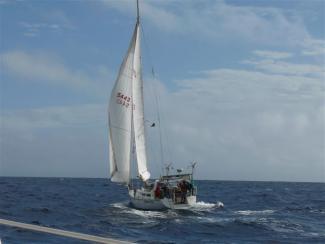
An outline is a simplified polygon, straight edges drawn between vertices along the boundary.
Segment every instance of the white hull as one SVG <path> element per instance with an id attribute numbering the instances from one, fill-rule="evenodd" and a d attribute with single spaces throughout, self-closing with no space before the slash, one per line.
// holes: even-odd
<path id="1" fill-rule="evenodd" d="M 166 208 L 171 209 L 187 209 L 194 205 L 196 202 L 196 196 L 190 196 L 186 197 L 186 203 L 180 204 L 174 204 L 172 200 L 167 198 L 165 198 L 161 199 L 161 201 Z"/>
<path id="2" fill-rule="evenodd" d="M 158 210 L 167 209 L 161 201 L 161 199 L 155 199 L 153 192 L 142 188 L 143 189 L 138 189 L 134 190 L 134 189 L 129 190 L 130 202 L 132 206 L 138 209 L 147 210 Z"/>
<path id="3" fill-rule="evenodd" d="M 175 209 L 188 209 L 196 203 L 196 196 L 187 196 L 186 199 L 186 203 L 178 203 L 176 204 L 169 198 L 158 199 L 154 197 L 154 195 L 152 191 L 147 191 L 143 189 L 137 189 L 134 195 L 134 190 L 132 189 L 133 190 L 129 190 L 130 202 L 132 206 L 138 209 L 147 210 L 154 210 Z"/>
<path id="4" fill-rule="evenodd" d="M 133 207 L 138 209 L 147 210 L 160 210 L 167 209 L 167 208 L 162 202 L 159 198 L 159 200 L 150 200 L 136 199 L 132 197 L 130 197 L 130 202 Z"/>

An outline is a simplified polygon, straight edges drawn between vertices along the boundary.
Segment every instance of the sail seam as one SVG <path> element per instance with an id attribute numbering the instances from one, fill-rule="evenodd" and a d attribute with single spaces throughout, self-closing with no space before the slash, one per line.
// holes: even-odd
<path id="1" fill-rule="evenodd" d="M 116 126 L 111 125 L 112 128 L 114 128 L 127 132 L 131 132 L 131 130 L 129 130 Z"/>

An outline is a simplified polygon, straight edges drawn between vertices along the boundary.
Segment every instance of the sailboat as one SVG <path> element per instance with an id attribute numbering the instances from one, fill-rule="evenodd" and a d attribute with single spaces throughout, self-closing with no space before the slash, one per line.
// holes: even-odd
<path id="1" fill-rule="evenodd" d="M 137 0 L 137 15 L 136 22 L 132 37 L 126 54 L 120 67 L 118 75 L 111 94 L 108 111 L 109 137 L 109 151 L 110 173 L 111 181 L 127 185 L 131 205 L 136 208 L 147 210 L 157 210 L 169 208 L 174 209 L 185 209 L 190 207 L 196 203 L 197 188 L 194 184 L 193 177 L 193 170 L 196 164 L 192 164 L 192 171 L 189 173 L 184 173 L 180 170 L 173 174 L 170 174 L 171 165 L 166 166 L 166 174 L 154 181 L 150 179 L 150 173 L 148 167 L 148 162 L 146 145 L 144 107 L 143 86 L 141 62 L 140 35 L 140 27 L 139 4 Z M 134 150 L 136 157 L 138 176 L 141 182 L 141 187 L 136 187 L 132 184 L 131 175 L 131 156 Z"/>

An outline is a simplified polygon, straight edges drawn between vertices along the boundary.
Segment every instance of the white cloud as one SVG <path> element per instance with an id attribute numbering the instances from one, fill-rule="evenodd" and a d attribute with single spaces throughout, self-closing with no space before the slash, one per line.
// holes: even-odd
<path id="1" fill-rule="evenodd" d="M 306 39 L 303 44 L 303 46 L 306 48 L 302 50 L 302 55 L 309 56 L 321 56 L 323 59 L 324 61 L 325 55 L 325 40 L 320 39 L 316 39 L 310 38 L 311 39 Z"/>
<path id="2" fill-rule="evenodd" d="M 193 160 L 198 160 L 197 177 L 213 179 L 276 180 L 324 181 L 324 152 L 325 140 L 324 115 L 325 107 L 323 94 L 320 89 L 322 82 L 321 78 L 311 78 L 295 75 L 274 74 L 245 70 L 228 69 L 217 69 L 199 73 L 197 78 L 178 81 L 178 91 L 170 92 L 159 81 L 149 81 L 155 82 L 159 91 L 163 137 L 165 154 L 165 162 L 173 162 L 176 167 L 183 167 Z M 30 169 L 37 168 L 34 175 L 107 176 L 107 105 L 98 104 L 72 107 L 60 107 L 7 111 L 3 111 L 2 116 L 3 126 L 1 131 L 3 135 L 2 147 L 5 154 L 2 167 L 7 173 L 14 172 L 7 162 L 13 162 L 19 168 L 22 163 L 30 165 Z M 150 168 L 154 176 L 159 176 L 159 153 L 158 128 L 147 128 Z M 147 94 L 151 87 L 145 86 L 147 118 L 154 121 L 156 117 L 152 94 Z M 46 162 L 52 169 L 50 173 L 38 162 Z M 310 86 L 309 93 L 306 97 L 306 88 Z M 33 175 L 31 170 L 25 174 Z M 286 91 L 285 95 L 278 91 Z"/>
<path id="3" fill-rule="evenodd" d="M 162 29 L 168 31 L 179 31 L 181 27 L 179 24 L 181 24 L 179 17 L 173 13 L 162 7 L 165 5 L 162 1 L 156 1 L 152 2 L 146 1 L 140 1 L 140 16 L 150 20 L 150 22 Z M 121 1 L 101 0 L 107 7 L 116 9 L 120 11 L 136 17 L 136 4 L 131 4 L 127 1 Z M 156 3 L 157 4 L 161 7 L 157 7 Z"/>
<path id="4" fill-rule="evenodd" d="M 2 110 L 0 118 L 1 124 L 0 148 L 1 152 L 0 171 L 0 175 L 11 176 L 43 176 L 90 177 L 108 177 L 107 136 L 107 113 L 106 105 L 98 104 L 86 104 L 77 106 L 48 107 L 40 108 L 12 110 Z"/>
<path id="5" fill-rule="evenodd" d="M 142 16 L 146 20 L 146 24 L 150 23 L 163 30 L 175 32 L 181 34 L 189 33 L 197 37 L 201 36 L 210 38 L 227 39 L 231 38 L 242 41 L 248 41 L 271 44 L 291 46 L 302 45 L 305 40 L 312 40 L 304 24 L 302 17 L 292 11 L 285 11 L 281 9 L 266 7 L 239 6 L 228 4 L 223 1 L 202 2 L 204 1 L 189 1 L 183 2 L 177 1 L 142 1 L 140 7 Z M 135 16 L 135 6 L 126 1 L 113 1 L 105 0 L 104 3 L 109 7 Z"/>
<path id="6" fill-rule="evenodd" d="M 258 56 L 263 58 L 276 59 L 284 59 L 292 57 L 293 55 L 292 53 L 286 52 L 271 51 L 267 50 L 257 50 L 253 52 L 255 53 L 254 54 Z"/>
<path id="7" fill-rule="evenodd" d="M 19 23 L 24 29 L 23 35 L 31 37 L 39 36 L 41 32 L 41 31 L 46 30 L 52 32 L 58 32 L 62 31 L 62 26 L 58 25 L 58 24 L 40 23 L 31 23 L 23 21 Z"/>
<path id="8" fill-rule="evenodd" d="M 190 93 L 197 99 L 191 99 L 192 102 L 202 101 L 211 102 L 209 99 L 219 102 L 214 105 L 217 106 L 220 104 L 229 102 L 233 107 L 235 102 L 245 102 L 254 103 L 260 100 L 267 100 L 265 99 L 283 101 L 302 101 L 310 99 L 322 99 L 324 92 L 324 84 L 321 77 L 304 77 L 303 75 L 291 74 L 285 74 L 273 72 L 271 73 L 267 72 L 233 69 L 217 69 L 215 70 L 205 71 L 201 77 L 183 80 L 177 82 L 181 89 L 182 94 Z M 192 89 L 195 89 L 196 93 L 192 94 Z"/>
<path id="9" fill-rule="evenodd" d="M 265 59 L 261 60 L 247 60 L 242 63 L 253 65 L 256 69 L 261 70 L 272 73 L 279 74 L 300 75 L 304 76 L 319 77 L 319 78 L 324 77 L 325 73 L 325 67 L 324 67 L 320 65 L 306 64 L 298 64 L 280 61 L 275 60 L 271 59 Z"/>
<path id="10" fill-rule="evenodd" d="M 42 16 L 37 16 L 39 20 L 35 22 L 25 21 L 20 21 L 19 24 L 22 27 L 23 31 L 23 35 L 29 37 L 35 37 L 45 34 L 43 35 L 47 35 L 50 33 L 62 33 L 65 31 L 71 31 L 76 30 L 76 27 L 66 15 L 63 11 L 56 10 L 54 11 L 48 11 Z"/>
<path id="11" fill-rule="evenodd" d="M 50 23 L 56 23 L 60 28 L 71 31 L 72 30 L 76 30 L 77 28 L 76 26 L 71 20 L 63 11 L 59 10 L 53 10 L 55 11 L 50 11 L 45 14 L 45 15 L 41 17 L 45 19 Z"/>
<path id="12" fill-rule="evenodd" d="M 165 142 L 166 160 L 176 162 L 177 168 L 192 160 L 199 160 L 198 177 L 204 176 L 213 179 L 280 180 L 325 181 L 325 137 L 325 117 L 324 82 L 322 77 L 307 77 L 305 73 L 284 73 L 280 70 L 271 72 L 233 69 L 215 69 L 198 74 L 199 77 L 176 81 L 179 86 L 177 91 L 170 93 L 165 91 L 161 93 L 163 104 L 165 128 L 163 136 Z M 157 144 L 157 138 L 152 136 L 149 141 L 151 145 Z M 156 158 L 159 152 L 155 150 Z"/>
<path id="13" fill-rule="evenodd" d="M 207 41 L 236 41 L 241 43 L 241 45 L 251 43 L 266 46 L 277 46 L 282 48 L 299 48 L 301 55 L 319 57 L 324 61 L 325 51 L 325 41 L 312 36 L 307 27 L 305 18 L 310 18 L 310 15 L 304 16 L 303 13 L 304 9 L 293 9 L 289 10 L 271 7 L 257 7 L 238 5 L 233 5 L 223 1 L 161 1 L 140 1 L 140 7 L 141 15 L 144 19 L 145 25 L 153 25 L 163 31 L 170 32 L 178 35 L 187 36 L 187 35 Z M 120 1 L 102 0 L 106 6 L 135 17 L 135 4 L 131 4 L 127 1 Z M 283 52 L 261 53 L 264 51 L 257 51 L 257 55 L 275 59 L 292 57 L 289 52 Z"/>
<path id="14" fill-rule="evenodd" d="M 31 53 L 27 52 L 14 50 L 3 53 L 0 56 L 4 73 L 14 77 L 21 78 L 18 80 L 46 84 L 80 90 L 95 94 L 103 94 L 103 88 L 108 86 L 107 79 L 108 77 L 106 72 L 104 77 L 99 76 L 104 72 L 99 72 L 92 78 L 88 76 L 85 72 L 78 70 L 73 70 L 66 66 L 59 58 L 48 53 L 38 52 Z M 102 65 L 99 70 L 103 70 Z"/>
<path id="15" fill-rule="evenodd" d="M 106 120 L 105 111 L 107 110 L 105 105 L 99 104 L 84 104 L 86 105 L 72 106 L 51 107 L 39 108 L 26 109 L 14 110 L 3 110 L 1 117 L 2 125 L 5 129 L 22 130 L 49 129 L 53 128 L 76 127 L 85 127 L 99 125 L 106 125 Z"/>

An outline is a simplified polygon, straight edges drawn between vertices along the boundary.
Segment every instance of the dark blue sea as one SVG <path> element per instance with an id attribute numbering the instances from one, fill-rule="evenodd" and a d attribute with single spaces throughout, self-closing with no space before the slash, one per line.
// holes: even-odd
<path id="1" fill-rule="evenodd" d="M 112 183 L 105 179 L 42 178 L 2 178 L 0 180 L 0 218 L 95 235 L 142 243 L 325 243 L 325 183 L 246 182 L 236 181 L 196 181 L 198 188 L 198 205 L 190 210 L 145 211 L 133 209 L 128 205 L 127 192 L 124 187 Z M 84 241 L 2 226 L 0 224 L 0 236 L 2 244 L 19 243 L 88 243 Z M 218 207 L 217 201 L 224 202 L 224 208 Z"/>

